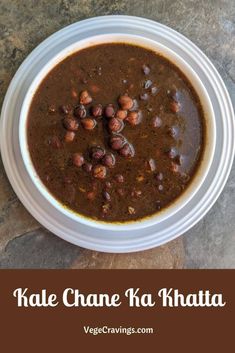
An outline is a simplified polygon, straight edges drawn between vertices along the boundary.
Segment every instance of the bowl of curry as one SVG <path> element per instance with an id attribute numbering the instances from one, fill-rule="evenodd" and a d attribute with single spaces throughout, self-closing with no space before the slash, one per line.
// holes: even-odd
<path id="1" fill-rule="evenodd" d="M 47 63 L 35 78 L 26 95 L 21 109 L 19 131 L 20 148 L 24 163 L 28 173 L 40 193 L 58 210 L 69 217 L 90 226 L 103 229 L 130 230 L 151 226 L 174 214 L 188 203 L 201 186 L 211 165 L 215 147 L 216 132 L 213 108 L 205 88 L 195 72 L 181 57 L 163 45 L 153 40 L 133 35 L 121 34 L 106 34 L 79 41 L 63 50 Z"/>

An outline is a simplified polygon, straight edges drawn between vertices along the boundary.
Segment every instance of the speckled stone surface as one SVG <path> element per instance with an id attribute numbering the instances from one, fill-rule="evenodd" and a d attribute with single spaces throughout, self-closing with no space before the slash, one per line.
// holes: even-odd
<path id="1" fill-rule="evenodd" d="M 95 16 L 113 14 L 124 14 L 144 17 L 158 21 L 175 29 L 189 38 L 202 49 L 215 65 L 222 76 L 229 91 L 235 106 L 235 2 L 231 0 L 210 0 L 206 1 L 194 0 L 175 1 L 171 0 L 121 0 L 117 1 L 109 0 L 57 0 L 53 1 L 39 0 L 0 0 L 0 105 L 1 105 L 8 86 L 16 70 L 33 48 L 49 35 L 63 27 L 79 20 Z M 0 160 L 0 268 L 181 268 L 235 268 L 235 166 L 224 190 L 218 201 L 204 219 L 186 234 L 166 245 L 151 250 L 133 254 L 107 254 L 86 250 L 67 243 L 56 237 L 41 227 L 23 207 L 12 190 Z"/>

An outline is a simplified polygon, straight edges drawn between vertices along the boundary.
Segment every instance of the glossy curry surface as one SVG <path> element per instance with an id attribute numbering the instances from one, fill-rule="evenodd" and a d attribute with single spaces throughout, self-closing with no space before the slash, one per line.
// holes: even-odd
<path id="1" fill-rule="evenodd" d="M 112 222 L 119 222 L 135 220 L 157 213 L 178 198 L 185 190 L 196 172 L 203 154 L 205 130 L 203 111 L 198 96 L 190 83 L 179 69 L 166 59 L 147 49 L 125 44 L 102 44 L 79 51 L 58 64 L 45 78 L 36 92 L 31 105 L 28 118 L 27 135 L 30 154 L 37 173 L 52 195 L 64 205 L 81 214 L 94 219 Z"/>

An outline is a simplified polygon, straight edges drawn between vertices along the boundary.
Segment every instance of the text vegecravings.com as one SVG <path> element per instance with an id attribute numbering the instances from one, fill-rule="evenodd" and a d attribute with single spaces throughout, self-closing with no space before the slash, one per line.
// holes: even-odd
<path id="1" fill-rule="evenodd" d="M 121 327 L 123 326 L 115 327 L 110 327 L 106 326 L 100 327 L 96 327 L 84 326 L 83 329 L 85 334 L 97 335 L 100 334 L 124 334 L 130 336 L 128 335 L 137 334 L 152 334 L 154 333 L 154 329 L 149 327 L 150 328 L 140 327 L 137 328 L 133 327 Z"/>

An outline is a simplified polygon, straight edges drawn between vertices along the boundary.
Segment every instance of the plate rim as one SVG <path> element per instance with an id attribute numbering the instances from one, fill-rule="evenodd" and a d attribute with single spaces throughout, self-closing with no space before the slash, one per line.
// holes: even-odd
<path id="1" fill-rule="evenodd" d="M 199 52 L 203 59 L 209 62 L 212 70 L 213 70 L 220 88 L 223 92 L 225 100 L 227 99 L 227 106 L 225 105 L 228 117 L 230 114 L 230 123 L 232 127 L 230 136 L 234 136 L 235 127 L 234 124 L 234 115 L 232 103 L 227 90 L 223 81 L 215 67 L 203 52 L 193 43 L 186 37 L 169 27 L 161 24 L 152 20 L 134 16 L 118 15 L 110 15 L 108 16 L 101 16 L 83 20 L 72 24 L 61 29 L 48 37 L 42 42 L 28 55 L 19 68 L 13 78 L 10 84 L 6 94 L 2 108 L 0 131 L 0 138 L 2 159 L 8 177 L 16 194 L 24 205 L 35 218 L 38 219 L 38 215 L 35 216 L 35 212 L 31 212 L 29 205 L 26 203 L 19 197 L 16 182 L 13 177 L 11 168 L 8 165 L 6 149 L 6 143 L 4 144 L 3 128 L 6 118 L 7 101 L 12 94 L 17 94 L 14 91 L 14 85 L 24 68 L 36 53 L 42 49 L 44 44 L 49 44 L 51 40 L 63 33 L 82 25 L 97 22 L 101 22 L 111 20 L 110 26 L 112 26 L 115 17 L 115 21 L 124 19 L 125 21 L 130 20 L 140 21 L 144 25 L 146 22 L 157 28 L 160 27 L 175 34 Z M 86 248 L 99 251 L 116 252 L 129 252 L 143 250 L 158 246 L 176 238 L 182 233 L 171 236 L 170 239 L 165 240 L 152 244 L 145 244 L 127 247 L 127 244 L 122 245 L 125 248 L 122 248 L 120 243 L 118 248 L 111 244 L 107 241 L 106 246 L 99 244 L 98 239 L 96 244 L 92 244 L 82 239 L 77 239 L 77 241 L 67 235 L 61 234 L 65 231 L 62 227 L 62 232 L 55 232 L 55 229 L 47 224 L 46 228 L 47 228 L 62 238 L 75 244 Z M 199 217 L 185 227 L 183 233 L 194 226 L 209 210 L 216 201 L 222 191 L 231 170 L 234 154 L 235 147 L 234 138 L 232 142 L 230 137 L 230 152 L 231 156 L 230 161 L 227 160 L 226 172 L 223 181 L 220 186 L 219 190 L 214 197 L 209 207 L 204 210 Z M 38 221 L 43 224 L 42 220 Z"/>

